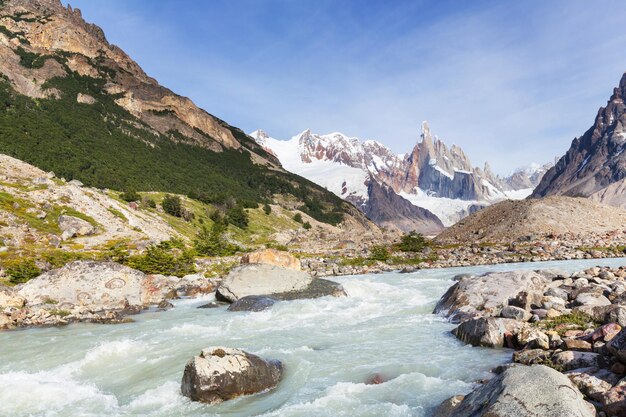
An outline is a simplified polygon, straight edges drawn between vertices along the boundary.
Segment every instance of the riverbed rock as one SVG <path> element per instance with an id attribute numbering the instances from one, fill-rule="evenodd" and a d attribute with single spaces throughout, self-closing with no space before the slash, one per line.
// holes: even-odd
<path id="1" fill-rule="evenodd" d="M 568 377 L 586 397 L 599 402 L 602 401 L 603 396 L 616 384 L 620 381 L 618 376 L 608 370 L 596 368 L 584 368 L 565 372 Z"/>
<path id="2" fill-rule="evenodd" d="M 459 395 L 451 397 L 441 403 L 433 412 L 432 417 L 452 417 L 454 413 L 455 408 L 461 403 L 465 396 Z"/>
<path id="3" fill-rule="evenodd" d="M 505 334 L 514 332 L 522 324 L 512 319 L 488 317 L 479 317 L 479 318 L 467 320 L 462 323 L 456 328 L 452 332 L 457 338 L 463 342 L 473 346 L 494 347 L 503 347 L 505 342 Z"/>
<path id="4" fill-rule="evenodd" d="M 598 367 L 600 362 L 600 355 L 596 353 L 575 351 L 562 351 L 554 354 L 551 359 L 554 365 L 565 371 L 581 368 Z"/>
<path id="5" fill-rule="evenodd" d="M 140 271 L 112 262 L 82 261 L 74 261 L 60 268 L 49 271 L 26 283 L 18 290 L 18 294 L 26 299 L 28 305 L 47 304 L 52 303 L 69 308 L 73 306 L 88 306 L 92 309 L 118 309 L 139 308 L 151 304 L 156 304 L 175 295 L 175 277 L 167 277 L 156 275 L 147 275 Z"/>
<path id="6" fill-rule="evenodd" d="M 268 390 L 276 387 L 280 380 L 282 373 L 282 364 L 276 360 L 267 361 L 257 356 L 238 349 L 223 347 L 211 347 L 201 351 L 200 355 L 193 358 L 186 365 L 182 380 L 181 393 L 192 400 L 213 404 L 218 403 L 244 395 L 248 395 Z"/>
<path id="7" fill-rule="evenodd" d="M 263 264 L 245 264 L 232 269 L 217 289 L 216 295 L 217 299 L 234 302 L 241 298 L 250 295 L 269 295 L 303 290 L 310 285 L 313 279 L 308 273 L 271 265 Z"/>
<path id="8" fill-rule="evenodd" d="M 594 408 L 584 400 L 583 396 L 567 377 L 554 369 L 541 365 L 517 366 L 508 369 L 485 385 L 479 387 L 465 397 L 462 401 L 454 410 L 450 417 L 525 417 L 548 416 L 571 417 L 592 417 L 596 415 Z"/>
<path id="9" fill-rule="evenodd" d="M 307 299 L 318 298 L 328 296 L 339 297 L 347 295 L 342 285 L 333 281 L 319 278 L 316 278 L 305 288 L 301 290 L 273 294 L 273 297 L 283 300 Z"/>
<path id="10" fill-rule="evenodd" d="M 257 312 L 269 309 L 277 302 L 279 301 L 279 299 L 271 296 L 261 295 L 249 295 L 251 296 L 246 296 L 239 299 L 229 306 L 227 310 L 236 312 L 240 311 Z"/>
<path id="11" fill-rule="evenodd" d="M 451 321 L 457 323 L 470 317 L 498 316 L 506 305 L 514 305 L 528 311 L 533 305 L 540 306 L 543 296 L 544 290 L 550 281 L 545 277 L 533 271 L 511 271 L 507 272 L 489 273 L 479 276 L 464 276 L 446 292 L 435 307 L 434 314 L 445 314 Z"/>
<path id="12" fill-rule="evenodd" d="M 176 288 L 177 294 L 180 296 L 194 297 L 200 294 L 208 294 L 214 292 L 217 286 L 215 279 L 205 277 L 203 274 L 189 274 L 181 278 L 178 282 Z"/>
<path id="13" fill-rule="evenodd" d="M 532 317 L 531 313 L 519 307 L 513 306 L 504 306 L 501 311 L 501 317 L 505 318 L 514 319 L 520 321 L 528 321 Z"/>
<path id="14" fill-rule="evenodd" d="M 601 394 L 600 400 L 606 415 L 613 417 L 614 416 L 620 417 L 626 415 L 626 382 L 619 381 L 621 382 L 607 391 Z"/>
<path id="15" fill-rule="evenodd" d="M 301 264 L 299 259 L 287 252 L 269 248 L 242 255 L 241 264 L 267 264 L 300 271 L 301 269 Z"/>
<path id="16" fill-rule="evenodd" d="M 620 362 L 626 364 L 626 328 L 624 328 L 607 343 L 607 347 L 610 353 L 614 355 Z"/>

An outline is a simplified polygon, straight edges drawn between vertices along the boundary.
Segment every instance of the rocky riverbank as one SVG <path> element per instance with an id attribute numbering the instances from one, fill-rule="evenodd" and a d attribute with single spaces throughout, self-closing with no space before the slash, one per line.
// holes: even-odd
<path id="1" fill-rule="evenodd" d="M 440 300 L 434 312 L 444 315 L 459 325 L 452 333 L 462 341 L 477 346 L 514 349 L 512 363 L 496 370 L 501 376 L 487 386 L 502 384 L 504 380 L 509 381 L 499 392 L 508 389 L 519 390 L 512 381 L 529 379 L 516 376 L 524 371 L 509 371 L 511 367 L 546 366 L 564 374 L 571 383 L 570 391 L 576 396 L 580 394 L 591 406 L 592 414 L 579 402 L 575 408 L 565 407 L 566 412 L 557 415 L 595 415 L 596 409 L 601 417 L 626 416 L 626 268 L 615 269 L 595 267 L 573 274 L 549 270 L 491 273 L 480 276 L 465 275 L 456 277 L 457 281 Z M 448 400 L 437 413 L 439 417 L 531 415 L 528 411 L 510 415 L 511 410 L 527 401 L 527 410 L 541 410 L 529 404 L 546 391 L 556 388 L 534 378 L 533 386 L 528 387 L 512 401 L 503 397 L 498 399 L 481 387 L 463 399 L 459 398 Z M 511 403 L 509 414 L 503 413 L 501 404 Z M 555 405 L 555 410 L 567 403 L 565 398 L 562 403 Z M 556 382 L 559 377 L 545 377 Z M 548 371 L 533 369 L 533 373 Z"/>
<path id="2" fill-rule="evenodd" d="M 299 254 L 303 268 L 318 277 L 363 274 L 368 274 L 399 270 L 410 272 L 420 269 L 461 267 L 521 262 L 533 262 L 565 260 L 611 258 L 625 256 L 626 242 L 626 233 L 619 232 L 592 234 L 539 235 L 527 236 L 517 241 L 488 243 L 480 242 L 466 244 L 445 244 L 434 242 L 418 253 L 391 252 L 389 258 L 384 261 L 372 259 L 370 251 L 358 250 L 327 251 L 314 256 L 305 253 Z"/>

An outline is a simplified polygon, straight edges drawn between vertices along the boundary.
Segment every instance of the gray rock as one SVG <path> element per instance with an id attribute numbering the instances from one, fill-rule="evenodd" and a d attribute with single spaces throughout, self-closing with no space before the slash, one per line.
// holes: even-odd
<path id="1" fill-rule="evenodd" d="M 575 300 L 575 304 L 581 306 L 602 306 L 611 305 L 611 302 L 607 298 L 600 294 L 590 293 L 582 293 L 577 296 Z"/>
<path id="2" fill-rule="evenodd" d="M 505 306 L 500 313 L 501 317 L 505 318 L 514 319 L 520 321 L 528 321 L 531 317 L 531 313 L 519 307 L 511 306 Z"/>
<path id="3" fill-rule="evenodd" d="M 270 308 L 280 300 L 272 296 L 258 295 L 253 295 L 240 298 L 228 307 L 228 311 L 234 311 L 236 312 L 241 311 L 256 312 L 265 310 Z"/>
<path id="4" fill-rule="evenodd" d="M 217 289 L 216 296 L 219 300 L 234 302 L 243 297 L 250 295 L 268 295 L 303 290 L 310 285 L 313 279 L 309 274 L 304 272 L 266 264 L 246 264 L 233 268 Z"/>
<path id="5" fill-rule="evenodd" d="M 456 395 L 442 402 L 433 412 L 432 417 L 449 417 L 453 416 L 454 411 L 457 406 L 461 403 L 465 396 L 460 395 Z"/>
<path id="6" fill-rule="evenodd" d="M 532 271 L 512 271 L 508 272 L 490 273 L 480 276 L 463 277 L 447 291 L 438 303 L 434 310 L 434 314 L 445 314 L 453 322 L 459 322 L 470 317 L 493 316 L 498 316 L 503 308 L 509 304 L 517 306 L 525 310 L 529 310 L 533 304 L 541 305 L 544 290 L 550 281 L 546 278 Z"/>
<path id="7" fill-rule="evenodd" d="M 614 337 L 608 342 L 607 347 L 610 353 L 614 355 L 620 362 L 626 364 L 626 328 L 624 328 Z"/>
<path id="8" fill-rule="evenodd" d="M 542 365 L 518 366 L 510 368 L 494 378 L 487 384 L 479 387 L 465 397 L 462 402 L 454 410 L 450 417 L 535 417 L 539 416 L 578 417 L 592 417 L 596 415 L 594 408 L 584 400 L 583 396 L 566 376 L 555 370 Z"/>
<path id="9" fill-rule="evenodd" d="M 281 300 L 309 299 L 314 298 L 318 298 L 326 296 L 333 296 L 335 297 L 346 296 L 345 290 L 343 288 L 340 284 L 326 279 L 316 278 L 305 288 L 301 290 L 272 294 L 272 296 Z"/>
<path id="10" fill-rule="evenodd" d="M 58 221 L 59 228 L 62 232 L 62 239 L 65 240 L 77 236 L 85 236 L 94 234 L 96 232 L 96 228 L 88 222 L 82 219 L 73 216 L 65 215 L 60 215 Z"/>
<path id="11" fill-rule="evenodd" d="M 193 358 L 186 365 L 182 379 L 181 390 L 182 394 L 192 400 L 215 404 L 241 396 L 262 392 L 276 387 L 282 375 L 282 364 L 278 361 L 267 361 L 257 356 L 238 349 L 234 349 L 223 347 L 213 347 L 202 350 L 200 355 Z"/>
<path id="12" fill-rule="evenodd" d="M 575 351 L 562 351 L 564 352 L 555 353 L 551 359 L 554 365 L 555 365 L 566 371 L 582 368 L 599 367 L 600 355 L 596 353 Z"/>
<path id="13" fill-rule="evenodd" d="M 44 304 L 52 300 L 59 304 L 88 306 L 93 309 L 125 309 L 131 307 L 141 307 L 159 303 L 164 300 L 176 297 L 175 287 L 177 278 L 158 275 L 147 275 L 140 271 L 111 262 L 81 261 L 74 261 L 61 268 L 49 271 L 23 284 L 18 291 L 18 295 L 26 299 L 28 305 Z"/>
<path id="14" fill-rule="evenodd" d="M 475 346 L 494 347 L 503 347 L 505 342 L 504 337 L 507 332 L 512 332 L 522 324 L 515 320 L 502 318 L 484 317 L 466 320 L 451 332 L 462 342 Z"/>
<path id="15" fill-rule="evenodd" d="M 619 382 L 619 376 L 605 369 L 593 368 L 585 368 L 581 369 L 576 369 L 565 373 L 568 377 L 586 397 L 600 402 L 605 394 L 607 392 L 616 384 Z"/>

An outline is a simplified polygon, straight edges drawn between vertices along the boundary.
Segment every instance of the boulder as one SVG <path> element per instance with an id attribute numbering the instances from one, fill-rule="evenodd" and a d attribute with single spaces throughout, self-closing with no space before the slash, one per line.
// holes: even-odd
<path id="1" fill-rule="evenodd" d="M 271 308 L 279 299 L 271 296 L 259 295 L 251 295 L 240 298 L 228 307 L 228 311 L 243 311 L 256 312 L 265 310 Z"/>
<path id="2" fill-rule="evenodd" d="M 505 334 L 514 332 L 521 324 L 515 320 L 510 319 L 487 317 L 481 317 L 468 320 L 462 323 L 456 328 L 452 332 L 457 338 L 463 342 L 473 346 L 494 347 L 503 347 L 505 342 Z"/>
<path id="3" fill-rule="evenodd" d="M 281 300 L 307 299 L 324 297 L 325 296 L 332 296 L 336 297 L 347 296 L 341 284 L 326 279 L 316 278 L 305 288 L 301 290 L 273 294 L 273 296 Z"/>
<path id="4" fill-rule="evenodd" d="M 244 395 L 248 395 L 268 390 L 276 387 L 280 380 L 282 373 L 282 364 L 278 361 L 267 361 L 257 356 L 238 349 L 234 349 L 223 347 L 213 347 L 202 350 L 201 354 L 193 358 L 186 364 L 182 380 L 181 393 L 192 400 L 213 404 L 218 403 Z"/>
<path id="5" fill-rule="evenodd" d="M 502 308 L 500 315 L 504 318 L 514 319 L 520 321 L 528 321 L 532 317 L 531 313 L 519 307 L 513 306 L 506 306 Z"/>
<path id="6" fill-rule="evenodd" d="M 621 382 L 607 391 L 601 394 L 600 401 L 606 414 L 611 417 L 616 416 L 620 417 L 626 415 L 626 383 L 619 381 Z"/>
<path id="7" fill-rule="evenodd" d="M 192 297 L 202 294 L 208 294 L 214 292 L 217 285 L 214 279 L 205 277 L 203 274 L 189 274 L 180 279 L 177 284 L 176 290 L 178 295 Z"/>
<path id="8" fill-rule="evenodd" d="M 250 295 L 268 295 L 303 290 L 310 285 L 313 279 L 310 275 L 304 272 L 265 264 L 245 264 L 232 269 L 217 289 L 216 297 L 221 300 L 234 302 L 243 297 Z"/>
<path id="9" fill-rule="evenodd" d="M 568 377 L 586 397 L 596 401 L 602 401 L 603 396 L 607 392 L 619 381 L 619 377 L 608 370 L 596 368 L 584 368 L 582 369 L 576 369 L 565 373 Z"/>
<path id="10" fill-rule="evenodd" d="M 594 408 L 584 400 L 583 396 L 566 376 L 555 370 L 543 365 L 517 366 L 509 368 L 486 384 L 477 388 L 465 397 L 462 401 L 454 410 L 450 417 L 525 417 L 548 416 L 571 417 L 592 417 L 596 415 Z"/>
<path id="11" fill-rule="evenodd" d="M 175 277 L 168 277 L 147 275 L 140 271 L 112 262 L 82 261 L 74 261 L 61 268 L 52 270 L 37 277 L 20 286 L 17 294 L 25 299 L 28 305 L 46 304 L 52 301 L 65 308 L 82 305 L 95 309 L 122 309 L 132 307 L 141 307 L 151 304 L 156 304 L 175 295 Z"/>
<path id="12" fill-rule="evenodd" d="M 96 228 L 88 222 L 82 219 L 73 216 L 65 215 L 61 215 L 58 219 L 58 224 L 62 234 L 63 240 L 77 236 L 85 236 L 94 234 L 96 232 Z"/>
<path id="13" fill-rule="evenodd" d="M 528 365 L 543 364 L 550 358 L 553 352 L 542 349 L 528 349 L 514 352 L 513 357 L 513 361 L 524 365 Z"/>
<path id="14" fill-rule="evenodd" d="M 455 408 L 461 403 L 465 396 L 460 395 L 456 395 L 442 402 L 433 412 L 432 417 L 453 417 Z"/>
<path id="15" fill-rule="evenodd" d="M 592 307 L 601 306 L 607 306 L 612 304 L 607 298 L 600 294 L 590 293 L 582 293 L 577 296 L 575 300 L 575 304 L 579 306 L 594 306 Z"/>
<path id="16" fill-rule="evenodd" d="M 626 328 L 624 328 L 607 343 L 607 347 L 610 353 L 614 355 L 619 361 L 626 364 Z"/>
<path id="17" fill-rule="evenodd" d="M 524 326 L 520 328 L 516 335 L 516 339 L 519 346 L 525 347 L 531 349 L 537 348 L 547 350 L 549 349 L 549 339 L 547 335 L 540 330 L 535 327 Z"/>
<path id="18" fill-rule="evenodd" d="M 562 351 L 553 355 L 551 359 L 554 365 L 564 371 L 572 370 L 580 368 L 599 367 L 600 355 L 596 353 L 589 352 L 569 351 Z"/>
<path id="19" fill-rule="evenodd" d="M 434 314 L 444 314 L 453 322 L 457 323 L 466 318 L 488 316 L 498 316 L 506 305 L 514 305 L 528 311 L 534 305 L 541 306 L 544 290 L 551 280 L 532 271 L 512 271 L 507 272 L 490 273 L 480 276 L 464 276 L 447 291 L 437 304 L 434 310 Z"/>
<path id="20" fill-rule="evenodd" d="M 301 269 L 301 265 L 300 260 L 289 253 L 290 252 L 281 251 L 274 249 L 265 249 L 243 255 L 241 259 L 241 264 L 267 264 L 300 271 Z"/>

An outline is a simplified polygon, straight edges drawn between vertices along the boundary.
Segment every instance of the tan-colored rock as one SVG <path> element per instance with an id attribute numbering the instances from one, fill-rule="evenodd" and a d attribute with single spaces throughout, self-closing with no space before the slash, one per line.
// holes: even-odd
<path id="1" fill-rule="evenodd" d="M 81 93 L 78 93 L 77 98 L 77 102 L 79 103 L 92 105 L 93 104 L 96 102 L 95 98 L 89 95 Z"/>
<path id="2" fill-rule="evenodd" d="M 0 310 L 9 307 L 19 308 L 23 307 L 25 303 L 25 299 L 17 294 L 14 289 L 7 287 L 3 285 L 0 285 Z"/>
<path id="3" fill-rule="evenodd" d="M 301 269 L 301 264 L 299 259 L 287 252 L 269 248 L 271 249 L 265 249 L 243 255 L 241 261 L 242 264 L 267 264 L 300 271 Z"/>

